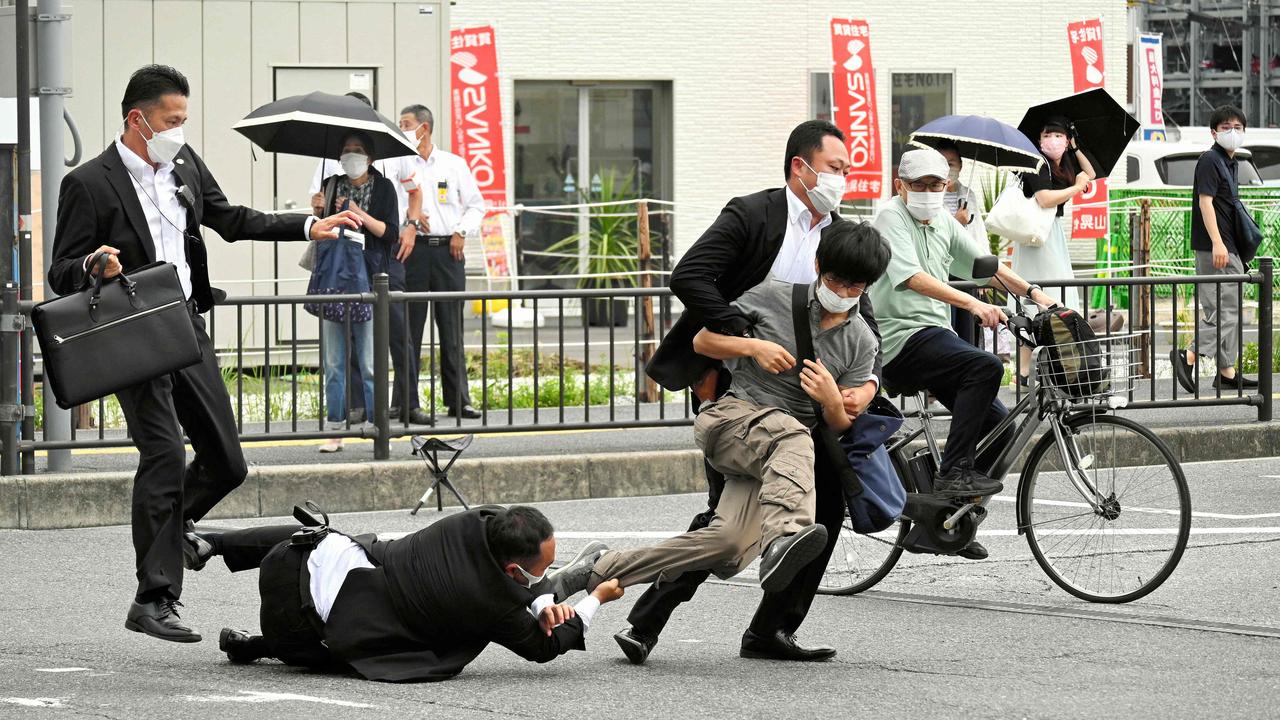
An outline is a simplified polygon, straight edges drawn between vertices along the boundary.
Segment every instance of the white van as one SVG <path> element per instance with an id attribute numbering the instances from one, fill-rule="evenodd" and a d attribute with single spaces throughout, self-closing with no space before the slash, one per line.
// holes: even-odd
<path id="1" fill-rule="evenodd" d="M 1210 146 L 1210 142 L 1185 142 L 1135 141 L 1128 144 L 1123 157 L 1126 181 L 1123 186 L 1145 188 L 1192 187 L 1195 167 L 1199 158 Z M 1243 187 L 1250 186 L 1261 186 L 1265 183 L 1253 161 L 1254 153 L 1243 148 L 1236 152 L 1235 158 L 1239 161 L 1239 185 Z"/>
<path id="2" fill-rule="evenodd" d="M 1280 185 L 1280 128 L 1247 128 L 1244 134 L 1243 149 L 1251 150 L 1253 163 L 1264 183 L 1268 185 Z M 1170 137 L 1174 137 L 1181 143 L 1199 144 L 1206 150 L 1213 142 L 1212 135 L 1207 127 L 1180 127 L 1170 133 Z"/>

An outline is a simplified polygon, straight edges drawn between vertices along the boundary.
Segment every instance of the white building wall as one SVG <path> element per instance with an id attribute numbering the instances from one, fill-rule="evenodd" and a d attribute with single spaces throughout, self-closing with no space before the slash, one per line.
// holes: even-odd
<path id="1" fill-rule="evenodd" d="M 987 114 L 1016 126 L 1026 107 L 1073 92 L 1066 25 L 1071 21 L 1103 17 L 1108 88 L 1123 104 L 1127 92 L 1125 0 L 996 0 L 836 2 L 832 0 L 781 2 L 710 0 L 651 0 L 630 3 L 571 0 L 536 4 L 518 0 L 459 0 L 453 10 L 453 27 L 494 24 L 497 35 L 508 159 L 513 157 L 513 82 L 520 80 L 630 80 L 671 81 L 673 89 L 674 141 L 674 199 L 678 206 L 677 251 L 687 249 L 730 197 L 781 184 L 786 136 L 795 125 L 809 118 L 809 72 L 830 69 L 829 19 L 836 17 L 869 20 L 881 134 L 886 159 L 890 148 L 891 72 L 954 72 L 956 113 Z"/>

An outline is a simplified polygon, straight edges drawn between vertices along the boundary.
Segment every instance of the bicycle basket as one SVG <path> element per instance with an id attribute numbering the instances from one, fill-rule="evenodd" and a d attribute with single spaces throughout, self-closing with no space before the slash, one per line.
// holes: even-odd
<path id="1" fill-rule="evenodd" d="M 1044 345 L 1038 359 L 1037 374 L 1041 384 L 1074 400 L 1104 399 L 1110 396 L 1124 395 L 1130 392 L 1140 371 L 1141 355 L 1140 333 L 1096 337 L 1091 339 Z"/>

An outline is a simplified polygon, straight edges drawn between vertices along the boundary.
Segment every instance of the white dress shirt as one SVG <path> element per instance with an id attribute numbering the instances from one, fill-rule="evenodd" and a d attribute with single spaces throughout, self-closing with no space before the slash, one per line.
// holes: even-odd
<path id="1" fill-rule="evenodd" d="M 432 149 L 427 160 L 418 155 L 408 158 L 414 169 L 414 179 L 423 197 L 423 213 L 427 216 L 429 226 L 425 234 L 436 236 L 446 236 L 458 233 L 470 238 L 478 237 L 480 228 L 485 212 L 485 202 L 472 173 L 462 157 L 437 148 Z"/>
<path id="2" fill-rule="evenodd" d="M 600 601 L 593 595 L 589 594 L 573 606 L 577 616 L 582 620 L 584 633 L 588 631 L 595 613 L 600 608 Z M 545 594 L 535 598 L 529 609 L 534 618 L 538 618 L 542 611 L 547 607 L 555 604 L 554 595 L 550 594 Z"/>
<path id="3" fill-rule="evenodd" d="M 787 223 L 783 242 L 771 268 L 771 277 L 791 283 L 812 283 L 817 277 L 815 266 L 816 252 L 820 239 L 821 231 L 831 223 L 830 212 L 815 226 L 811 226 L 812 213 L 788 186 L 784 190 L 787 202 Z"/>
<path id="4" fill-rule="evenodd" d="M 323 621 L 327 622 L 332 606 L 349 572 L 356 568 L 373 568 L 363 548 L 346 536 L 330 532 L 311 552 L 308 558 L 308 570 L 310 574 L 310 592 L 316 612 Z"/>
<path id="5" fill-rule="evenodd" d="M 190 300 L 192 293 L 191 270 L 187 260 L 185 242 L 185 229 L 187 225 L 187 209 L 177 200 L 178 184 L 173 163 L 163 163 L 154 168 L 121 142 L 121 135 L 117 134 L 115 145 L 130 176 L 139 201 L 147 221 L 156 254 L 156 260 L 171 263 L 176 267 L 184 296 Z"/>

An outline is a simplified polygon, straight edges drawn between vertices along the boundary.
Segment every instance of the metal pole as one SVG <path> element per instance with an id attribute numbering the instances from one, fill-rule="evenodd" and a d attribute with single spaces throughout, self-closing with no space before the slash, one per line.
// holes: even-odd
<path id="1" fill-rule="evenodd" d="M 2 442 L 3 448 L 0 464 L 0 475 L 16 475 L 18 470 L 17 434 L 22 412 L 18 390 L 18 379 L 16 363 L 18 346 L 18 333 L 7 328 L 0 329 L 0 351 L 4 358 L 4 373 L 0 380 L 0 404 L 5 412 L 0 417 L 0 430 L 3 434 Z M 4 286 L 1 312 L 6 320 L 23 317 L 18 313 L 18 285 L 8 281 Z M 7 243 L 4 250 L 9 251 Z"/>
<path id="2" fill-rule="evenodd" d="M 1259 258 L 1259 265 L 1262 277 L 1259 295 L 1258 391 L 1261 396 L 1257 419 L 1261 422 L 1272 421 L 1273 391 L 1273 336 L 1274 324 L 1273 320 L 1274 260 L 1270 257 Z"/>
<path id="3" fill-rule="evenodd" d="M 64 171 L 63 117 L 65 104 L 64 97 L 70 90 L 67 83 L 66 58 L 69 52 L 68 32 L 70 15 L 63 12 L 62 0 L 37 0 L 37 82 L 40 101 L 42 211 L 42 268 L 49 268 L 52 262 L 59 192 Z M 46 439 L 56 441 L 70 439 L 70 412 L 58 406 L 50 384 L 46 382 L 43 386 L 43 432 Z M 48 452 L 48 469 L 53 472 L 64 472 L 72 470 L 70 450 L 58 450 Z M 46 273 L 44 296 L 50 298 L 56 295 L 48 282 Z"/>
<path id="4" fill-rule="evenodd" d="M 29 59 L 30 53 L 29 21 L 30 13 L 27 0 L 17 0 L 15 7 L 16 47 L 16 93 L 18 142 L 17 153 L 17 187 L 19 267 L 21 299 L 31 299 L 32 274 L 31 263 L 32 241 L 32 220 L 29 99 L 31 95 Z M 25 409 L 22 424 L 22 438 L 34 442 L 33 350 L 31 333 L 23 333 L 20 342 L 21 399 Z M 34 473 L 35 452 L 24 452 L 21 459 L 21 473 Z M 11 277 L 2 280 L 10 281 Z"/>
<path id="5" fill-rule="evenodd" d="M 390 444 L 389 391 L 387 380 L 390 372 L 389 365 L 390 344 L 389 339 L 390 322 L 389 303 L 389 276 L 384 273 L 379 273 L 374 276 L 373 337 L 374 365 L 374 407 L 366 414 L 372 417 L 376 427 L 375 449 L 375 460 L 387 460 L 390 456 Z M 401 411 L 407 415 L 409 411 L 408 406 L 402 406 Z"/>

